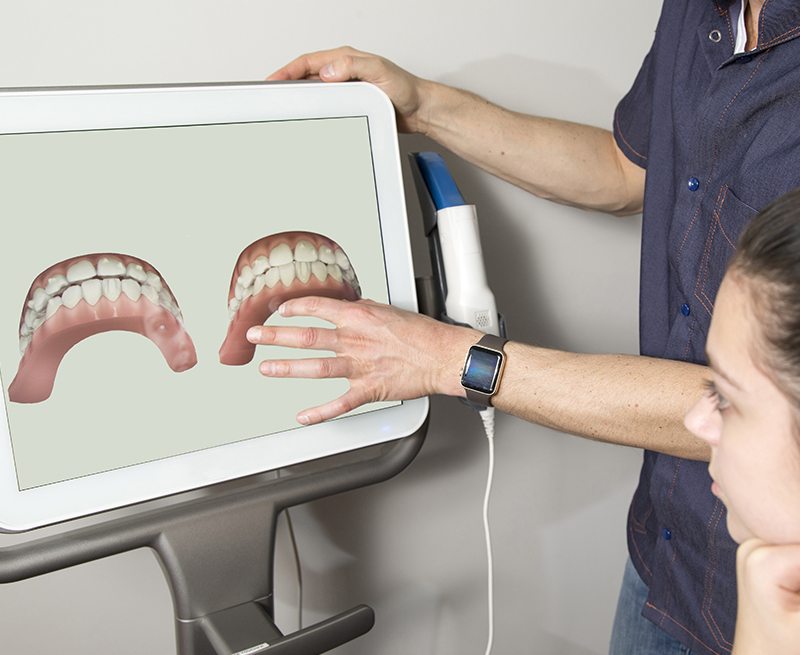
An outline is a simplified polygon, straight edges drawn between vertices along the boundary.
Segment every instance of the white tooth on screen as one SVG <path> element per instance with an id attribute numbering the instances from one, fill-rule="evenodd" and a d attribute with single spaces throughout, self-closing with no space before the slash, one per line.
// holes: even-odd
<path id="1" fill-rule="evenodd" d="M 82 299 L 82 293 L 80 285 L 73 285 L 66 289 L 61 296 L 64 306 L 70 309 L 75 307 Z"/>
<path id="2" fill-rule="evenodd" d="M 308 283 L 311 275 L 311 264 L 307 262 L 296 261 L 294 265 L 295 266 L 297 278 L 304 284 Z"/>
<path id="3" fill-rule="evenodd" d="M 147 272 L 147 276 L 146 283 L 152 287 L 157 291 L 160 291 L 162 288 L 162 282 L 159 276 L 152 272 Z"/>
<path id="4" fill-rule="evenodd" d="M 234 295 L 237 299 L 242 300 L 244 296 L 244 290 L 243 286 L 239 283 L 237 282 L 234 289 Z"/>
<path id="5" fill-rule="evenodd" d="M 157 289 L 148 284 L 143 284 L 141 290 L 142 295 L 154 304 L 159 304 L 159 294 Z"/>
<path id="6" fill-rule="evenodd" d="M 318 259 L 317 251 L 313 244 L 305 239 L 301 239 L 297 244 L 295 248 L 294 257 L 295 261 L 300 262 L 305 262 L 310 263 Z"/>
<path id="7" fill-rule="evenodd" d="M 347 282 L 351 283 L 356 277 L 354 272 L 352 268 L 347 268 L 349 269 L 344 269 L 342 272 L 343 277 Z"/>
<path id="8" fill-rule="evenodd" d="M 338 265 L 334 264 L 329 264 L 327 267 L 327 272 L 329 276 L 333 278 L 338 282 L 342 282 L 342 274 L 341 270 Z"/>
<path id="9" fill-rule="evenodd" d="M 121 290 L 129 299 L 135 302 L 138 301 L 141 295 L 141 285 L 137 281 L 127 278 L 121 281 Z"/>
<path id="10" fill-rule="evenodd" d="M 56 275 L 49 278 L 45 287 L 45 292 L 52 296 L 58 293 L 70 285 L 67 279 L 64 275 Z"/>
<path id="11" fill-rule="evenodd" d="M 35 320 L 33 325 L 33 329 L 34 331 L 40 327 L 44 322 L 45 319 L 44 316 L 39 315 Z"/>
<path id="12" fill-rule="evenodd" d="M 24 354 L 29 344 L 30 344 L 31 338 L 30 336 L 25 336 L 20 339 L 20 350 L 21 354 Z"/>
<path id="13" fill-rule="evenodd" d="M 162 289 L 159 293 L 159 301 L 162 306 L 166 308 L 174 314 L 180 314 L 179 310 L 176 304 L 173 300 L 171 295 L 166 289 Z"/>
<path id="14" fill-rule="evenodd" d="M 28 328 L 32 328 L 35 320 L 38 314 L 32 309 L 28 309 L 24 316 L 24 323 Z"/>
<path id="15" fill-rule="evenodd" d="M 235 312 L 240 307 L 241 303 L 241 301 L 235 298 L 232 298 L 229 302 L 229 309 Z"/>
<path id="16" fill-rule="evenodd" d="M 253 289 L 252 287 L 248 287 L 244 289 L 242 300 L 243 301 L 253 295 Z"/>
<path id="17" fill-rule="evenodd" d="M 267 287 L 272 288 L 276 286 L 281 279 L 280 270 L 279 268 L 270 268 L 265 275 L 265 282 Z"/>
<path id="18" fill-rule="evenodd" d="M 83 297 L 89 304 L 93 306 L 99 301 L 102 296 L 102 284 L 100 279 L 92 279 L 83 282 L 81 285 L 81 289 Z"/>
<path id="19" fill-rule="evenodd" d="M 316 261 L 311 264 L 311 271 L 320 282 L 324 282 L 327 277 L 327 267 L 322 261 Z"/>
<path id="20" fill-rule="evenodd" d="M 120 279 L 114 277 L 102 279 L 102 291 L 104 296 L 108 299 L 113 302 L 117 300 L 121 293 L 121 283 Z"/>
<path id="21" fill-rule="evenodd" d="M 272 267 L 282 266 L 291 263 L 293 260 L 293 254 L 288 244 L 282 243 L 274 248 L 269 255 L 269 265 Z"/>
<path id="22" fill-rule="evenodd" d="M 238 283 L 243 287 L 247 287 L 251 285 L 255 278 L 253 271 L 249 266 L 244 266 L 240 274 L 238 279 Z"/>
<path id="23" fill-rule="evenodd" d="M 29 326 L 23 322 L 23 323 L 20 328 L 20 333 L 22 336 L 26 336 L 31 334 L 33 330 L 31 326 Z"/>
<path id="24" fill-rule="evenodd" d="M 255 278 L 253 290 L 253 295 L 257 295 L 266 285 L 266 277 L 264 274 L 260 274 Z"/>
<path id="25" fill-rule="evenodd" d="M 319 258 L 323 263 L 328 264 L 336 264 L 336 259 L 334 253 L 332 249 L 326 245 L 322 245 L 319 249 Z"/>
<path id="26" fill-rule="evenodd" d="M 93 278 L 96 274 L 95 266 L 88 260 L 80 260 L 69 267 L 66 273 L 67 281 L 71 283 L 80 282 Z"/>
<path id="27" fill-rule="evenodd" d="M 63 303 L 61 297 L 55 297 L 51 298 L 47 305 L 45 313 L 45 318 L 48 319 L 52 317 L 60 308 Z"/>
<path id="28" fill-rule="evenodd" d="M 50 296 L 42 287 L 37 287 L 34 292 L 31 303 L 28 305 L 37 312 L 41 312 L 46 306 L 50 298 Z"/>
<path id="29" fill-rule="evenodd" d="M 336 263 L 342 271 L 350 269 L 350 264 L 349 260 L 345 254 L 341 249 L 337 249 L 334 254 L 335 256 Z"/>
<path id="30" fill-rule="evenodd" d="M 280 281 L 287 287 L 291 285 L 295 278 L 295 271 L 294 262 L 279 266 Z"/>
<path id="31" fill-rule="evenodd" d="M 269 265 L 269 259 L 265 256 L 261 255 L 254 260 L 251 267 L 253 274 L 257 276 L 265 273 Z"/>
<path id="32" fill-rule="evenodd" d="M 127 267 L 126 273 L 128 277 L 133 279 L 141 284 L 147 282 L 147 274 L 143 267 L 139 264 L 135 263 L 130 263 Z"/>
<path id="33" fill-rule="evenodd" d="M 98 260 L 97 267 L 97 275 L 100 277 L 119 277 L 124 276 L 126 272 L 126 268 L 123 262 L 120 259 L 103 256 Z"/>

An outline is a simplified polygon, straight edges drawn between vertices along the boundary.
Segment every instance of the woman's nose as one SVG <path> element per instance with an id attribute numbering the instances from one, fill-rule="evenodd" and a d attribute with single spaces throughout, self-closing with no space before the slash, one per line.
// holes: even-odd
<path id="1" fill-rule="evenodd" d="M 684 418 L 684 425 L 691 433 L 713 446 L 718 444 L 721 432 L 722 420 L 721 416 L 717 408 L 717 404 L 712 397 L 704 394 L 687 413 Z"/>

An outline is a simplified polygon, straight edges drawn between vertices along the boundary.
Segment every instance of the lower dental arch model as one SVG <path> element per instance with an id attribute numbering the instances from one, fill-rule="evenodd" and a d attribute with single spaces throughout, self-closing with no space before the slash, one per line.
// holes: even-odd
<path id="1" fill-rule="evenodd" d="M 255 325 L 262 325 L 284 301 L 298 297 L 314 295 L 355 301 L 361 297 L 361 290 L 354 270 L 344 251 L 332 240 L 322 235 L 310 232 L 293 231 L 274 234 L 255 241 L 242 251 L 235 265 L 228 294 L 229 324 L 227 335 L 219 351 L 220 363 L 227 365 L 244 365 L 253 360 L 256 346 L 246 339 L 246 330 Z"/>
<path id="2" fill-rule="evenodd" d="M 99 333 L 115 330 L 130 331 L 146 336 L 158 347 L 170 368 L 176 372 L 184 372 L 198 363 L 194 344 L 183 326 L 182 316 L 174 296 L 155 268 L 145 261 L 129 255 L 105 253 L 96 253 L 68 259 L 52 266 L 37 276 L 30 287 L 20 322 L 20 349 L 23 354 L 17 373 L 9 388 L 9 400 L 21 403 L 34 403 L 46 400 L 51 394 L 60 362 L 69 349 L 84 339 Z"/>

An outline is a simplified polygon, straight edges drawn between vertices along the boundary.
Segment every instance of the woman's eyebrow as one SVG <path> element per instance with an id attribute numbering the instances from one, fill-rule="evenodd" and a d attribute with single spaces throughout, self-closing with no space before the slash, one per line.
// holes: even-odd
<path id="1" fill-rule="evenodd" d="M 742 392 L 742 387 L 734 381 L 732 377 L 725 373 L 724 369 L 719 366 L 710 352 L 707 349 L 706 355 L 709 365 L 714 371 L 718 375 L 730 386 Z"/>

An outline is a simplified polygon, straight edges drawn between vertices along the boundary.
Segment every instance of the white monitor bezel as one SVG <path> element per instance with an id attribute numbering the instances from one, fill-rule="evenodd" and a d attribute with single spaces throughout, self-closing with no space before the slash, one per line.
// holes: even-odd
<path id="1" fill-rule="evenodd" d="M 416 312 L 417 305 L 394 112 L 389 99 L 374 86 L 362 83 L 333 84 L 309 83 L 252 83 L 0 90 L 0 134 L 208 124 L 360 116 L 368 118 L 381 227 L 384 239 L 387 280 L 392 304 Z M 294 430 L 130 466 L 21 491 L 18 487 L 5 403 L 0 404 L 0 531 L 17 532 L 121 507 L 408 436 L 422 425 L 428 412 L 428 398 L 421 398 L 395 406 L 303 428 L 303 439 L 292 438 Z"/>

